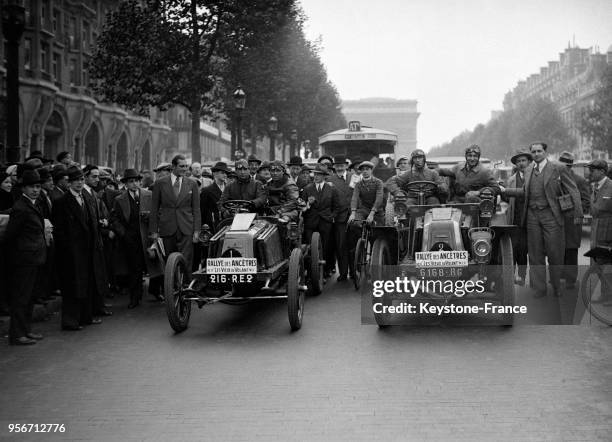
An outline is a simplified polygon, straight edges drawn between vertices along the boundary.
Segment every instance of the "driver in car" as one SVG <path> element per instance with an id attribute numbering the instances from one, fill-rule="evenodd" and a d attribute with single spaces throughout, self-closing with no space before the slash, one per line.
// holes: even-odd
<path id="1" fill-rule="evenodd" d="M 426 157 L 423 150 L 417 149 L 411 153 L 409 164 L 410 168 L 399 175 L 391 177 L 385 184 L 389 192 L 393 195 L 396 200 L 401 198 L 404 194 L 407 194 L 405 201 L 407 205 L 413 205 L 417 204 L 417 198 L 414 192 L 410 192 L 407 187 L 409 183 L 417 181 L 430 181 L 437 184 L 437 189 L 433 195 L 427 196 L 425 203 L 426 205 L 440 204 L 440 198 L 444 198 L 448 195 L 448 190 L 444 181 L 435 170 L 429 169 L 426 165 Z"/>
<path id="2" fill-rule="evenodd" d="M 298 215 L 298 201 L 299 191 L 297 186 L 292 178 L 286 172 L 284 164 L 279 160 L 274 160 L 270 165 L 271 180 L 267 184 L 268 200 L 269 208 L 278 216 L 280 220 L 287 222 L 292 221 L 297 221 Z"/>
<path id="3" fill-rule="evenodd" d="M 453 199 L 460 203 L 480 202 L 480 191 L 485 188 L 490 188 L 495 196 L 500 194 L 500 187 L 491 170 L 481 165 L 480 162 L 481 151 L 479 145 L 473 144 L 465 149 L 465 157 L 466 161 L 458 164 L 449 169 L 439 169 L 440 175 L 454 178 L 454 182 L 453 187 L 454 195 Z"/>
<path id="4" fill-rule="evenodd" d="M 221 196 L 218 205 L 225 218 L 229 215 L 223 206 L 226 201 L 237 200 L 251 201 L 256 211 L 261 210 L 266 203 L 267 198 L 266 193 L 261 183 L 252 177 L 249 170 L 248 163 L 244 158 L 235 162 L 236 180 L 226 186 Z"/>

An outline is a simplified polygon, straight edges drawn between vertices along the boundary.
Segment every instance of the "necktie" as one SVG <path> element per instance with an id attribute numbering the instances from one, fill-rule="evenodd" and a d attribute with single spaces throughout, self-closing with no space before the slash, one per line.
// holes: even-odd
<path id="1" fill-rule="evenodd" d="M 593 201 L 596 201 L 597 199 L 598 194 L 599 190 L 599 188 L 598 184 L 595 184 L 594 189 L 594 194 L 593 192 L 594 198 L 593 196 Z"/>
<path id="2" fill-rule="evenodd" d="M 175 197 L 178 198 L 180 191 L 180 179 L 178 176 L 175 180 L 173 187 L 174 191 Z"/>
<path id="3" fill-rule="evenodd" d="M 137 205 L 139 202 L 138 193 L 136 192 L 131 192 L 132 197 L 134 200 Z"/>

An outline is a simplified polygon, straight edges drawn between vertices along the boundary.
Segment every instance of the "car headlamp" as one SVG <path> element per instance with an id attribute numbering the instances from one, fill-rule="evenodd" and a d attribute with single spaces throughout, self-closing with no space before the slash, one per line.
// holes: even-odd
<path id="1" fill-rule="evenodd" d="M 210 228 L 207 224 L 203 224 L 199 233 L 198 238 L 199 242 L 203 244 L 208 244 L 212 235 L 212 231 L 211 233 Z"/>
<path id="2" fill-rule="evenodd" d="M 484 257 L 490 254 L 491 250 L 492 249 L 491 244 L 488 240 L 484 239 L 480 239 L 476 241 L 475 241 L 473 245 L 473 250 L 476 255 L 480 257 Z"/>

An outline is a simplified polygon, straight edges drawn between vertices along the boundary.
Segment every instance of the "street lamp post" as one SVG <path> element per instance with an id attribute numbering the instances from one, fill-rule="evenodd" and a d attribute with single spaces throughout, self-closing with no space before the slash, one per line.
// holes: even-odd
<path id="1" fill-rule="evenodd" d="M 7 99 L 7 105 L 6 109 L 7 119 L 7 143 L 5 160 L 10 163 L 16 163 L 20 161 L 19 106 L 19 48 L 20 42 L 25 26 L 25 8 L 19 4 L 10 1 L 2 7 L 2 19 L 3 33 L 7 43 L 7 75 L 6 79 Z"/>
<path id="2" fill-rule="evenodd" d="M 243 156 L 242 143 L 242 132 L 241 128 L 242 116 L 242 112 L 245 108 L 246 100 L 246 93 L 242 90 L 241 86 L 237 86 L 239 87 L 233 92 L 234 106 L 236 113 L 236 139 L 237 141 L 236 152 L 238 152 Z M 236 160 L 236 153 L 235 152 L 234 156 Z"/>
<path id="3" fill-rule="evenodd" d="M 271 162 L 275 159 L 275 140 L 274 138 L 278 128 L 278 119 L 274 116 L 272 116 L 269 120 L 268 125 L 270 141 L 270 145 L 269 158 Z"/>
<path id="4" fill-rule="evenodd" d="M 296 150 L 298 137 L 296 128 L 291 131 L 290 140 L 291 140 L 290 149 L 290 157 L 292 157 L 296 155 Z"/>

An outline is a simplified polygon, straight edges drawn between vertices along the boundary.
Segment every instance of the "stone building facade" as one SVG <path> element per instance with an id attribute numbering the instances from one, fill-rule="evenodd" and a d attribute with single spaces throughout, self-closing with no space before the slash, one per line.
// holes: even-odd
<path id="1" fill-rule="evenodd" d="M 606 158 L 607 154 L 603 151 L 597 149 L 581 136 L 577 126 L 581 110 L 585 107 L 593 105 L 597 90 L 601 83 L 601 75 L 606 66 L 612 64 L 612 46 L 609 47 L 606 53 L 601 53 L 598 48 L 581 48 L 569 45 L 560 55 L 558 61 L 549 61 L 547 66 L 541 67 L 539 73 L 532 74 L 525 80 L 519 81 L 512 91 L 508 92 L 504 99 L 504 109 L 511 109 L 516 107 L 519 103 L 532 97 L 538 96 L 549 99 L 557 106 L 564 121 L 577 141 L 577 148 L 575 152 L 578 159 L 589 160 L 596 158 Z"/>
<path id="2" fill-rule="evenodd" d="M 24 159 L 31 151 L 41 150 L 46 158 L 54 158 L 62 150 L 71 152 L 75 161 L 85 164 L 90 163 L 113 167 L 119 172 L 128 167 L 150 169 L 176 152 L 190 153 L 189 147 L 179 149 L 177 136 L 183 129 L 174 117 L 182 108 L 164 112 L 152 108 L 148 118 L 137 115 L 118 105 L 98 102 L 92 94 L 86 66 L 107 13 L 117 6 L 118 0 L 25 0 L 26 26 L 20 49 L 20 125 L 21 155 Z M 223 156 L 225 146 L 230 146 L 227 131 L 213 129 L 202 123 L 202 145 L 218 153 L 214 157 Z M 0 79 L 0 100 L 6 96 L 5 48 L 0 47 Z M 0 142 L 6 143 L 5 115 L 7 111 L 3 105 L 0 125 Z"/>
<path id="3" fill-rule="evenodd" d="M 342 100 L 342 111 L 348 122 L 353 120 L 360 121 L 363 126 L 368 126 L 391 131 L 398 134 L 398 144 L 396 150 L 396 157 L 403 155 L 407 155 L 417 147 L 417 121 L 420 114 L 417 112 L 417 100 L 404 100 L 389 98 L 366 98 L 358 100 Z"/>

